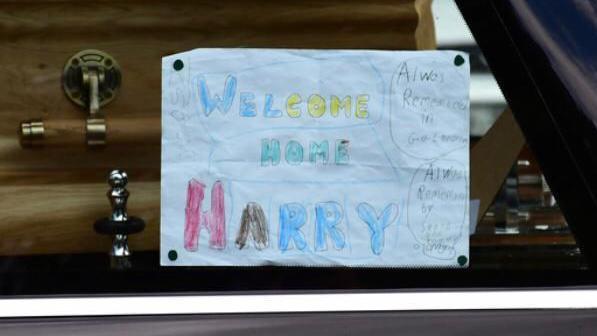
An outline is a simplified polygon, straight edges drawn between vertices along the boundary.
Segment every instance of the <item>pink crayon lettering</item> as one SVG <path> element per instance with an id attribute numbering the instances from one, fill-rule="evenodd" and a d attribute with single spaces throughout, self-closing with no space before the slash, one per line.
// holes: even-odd
<path id="1" fill-rule="evenodd" d="M 197 251 L 200 233 L 202 227 L 206 228 L 209 233 L 209 247 L 215 249 L 224 249 L 226 244 L 225 221 L 224 192 L 223 186 L 221 181 L 217 181 L 213 184 L 211 194 L 211 209 L 204 212 L 201 211 L 205 193 L 205 185 L 195 179 L 191 179 L 188 184 L 187 193 L 187 201 L 185 211 L 184 248 L 189 251 Z"/>

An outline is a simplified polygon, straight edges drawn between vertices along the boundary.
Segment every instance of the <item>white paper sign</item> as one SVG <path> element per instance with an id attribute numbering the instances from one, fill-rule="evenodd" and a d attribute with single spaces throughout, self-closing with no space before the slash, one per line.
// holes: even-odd
<path id="1" fill-rule="evenodd" d="M 423 267 L 468 265 L 469 237 L 469 65 L 466 53 L 451 51 L 357 51 L 257 49 L 199 49 L 162 58 L 162 118 L 161 265 L 274 265 Z"/>

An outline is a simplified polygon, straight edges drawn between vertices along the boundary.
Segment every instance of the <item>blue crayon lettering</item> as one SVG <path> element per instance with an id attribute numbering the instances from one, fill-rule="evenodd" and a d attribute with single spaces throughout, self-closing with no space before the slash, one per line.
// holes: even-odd
<path id="1" fill-rule="evenodd" d="M 217 94 L 212 98 L 208 87 L 205 78 L 201 78 L 199 81 L 200 102 L 203 108 L 204 113 L 207 117 L 212 113 L 214 109 L 218 108 L 217 109 L 224 114 L 227 113 L 231 106 L 236 92 L 236 84 L 237 82 L 234 76 L 229 75 L 225 80 L 224 91 L 222 98 Z"/>
<path id="2" fill-rule="evenodd" d="M 341 140 L 336 140 L 335 161 L 336 165 L 344 165 L 348 164 L 350 158 L 348 153 L 349 141 L 344 139 L 339 139 Z"/>
<path id="3" fill-rule="evenodd" d="M 305 224 L 307 215 L 304 207 L 298 203 L 288 203 L 280 206 L 279 219 L 280 223 L 279 246 L 280 251 L 287 251 L 291 240 L 294 242 L 294 246 L 301 250 L 305 249 L 307 245 L 304 237 L 300 229 Z"/>
<path id="4" fill-rule="evenodd" d="M 256 107 L 254 101 L 253 103 L 254 98 L 254 94 L 249 92 L 241 92 L 239 97 L 240 99 L 240 116 L 245 117 L 252 117 L 256 116 Z"/>
<path id="5" fill-rule="evenodd" d="M 277 165 L 280 161 L 280 145 L 279 140 L 275 139 L 271 139 L 271 141 L 268 139 L 262 139 L 261 142 L 262 146 L 261 147 L 261 166 L 268 166 L 270 162 L 272 166 Z"/>
<path id="6" fill-rule="evenodd" d="M 319 144 L 315 142 L 311 142 L 310 145 L 310 149 L 309 158 L 310 162 L 315 163 L 317 162 L 318 157 L 321 157 L 322 161 L 325 165 L 328 161 L 329 151 L 329 145 L 327 140 L 324 140 Z"/>
<path id="7" fill-rule="evenodd" d="M 303 159 L 303 147 L 299 142 L 292 140 L 291 140 L 287 143 L 286 148 L 286 160 L 289 164 L 294 165 L 298 165 L 302 163 Z"/>
<path id="8" fill-rule="evenodd" d="M 327 249 L 326 232 L 330 236 L 335 248 L 339 250 L 345 247 L 345 239 L 343 233 L 337 227 L 343 216 L 342 206 L 335 202 L 316 203 L 315 210 L 316 234 L 315 250 L 319 251 L 323 251 Z"/>
<path id="9" fill-rule="evenodd" d="M 359 216 L 368 226 L 371 236 L 371 246 L 372 252 L 376 255 L 380 255 L 383 249 L 384 243 L 384 230 L 396 219 L 398 212 L 398 206 L 392 203 L 387 205 L 380 216 L 377 216 L 374 208 L 369 203 L 360 203 L 357 207 L 357 212 Z"/>
<path id="10" fill-rule="evenodd" d="M 282 110 L 272 109 L 273 101 L 273 95 L 268 93 L 265 97 L 264 112 L 263 110 L 264 117 L 270 118 L 274 118 L 281 117 L 282 115 Z"/>

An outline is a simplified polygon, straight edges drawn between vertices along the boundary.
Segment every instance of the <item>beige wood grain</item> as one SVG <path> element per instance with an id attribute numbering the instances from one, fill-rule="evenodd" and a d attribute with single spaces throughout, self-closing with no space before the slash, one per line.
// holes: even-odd
<path id="1" fill-rule="evenodd" d="M 96 234 L 93 229 L 94 220 L 110 215 L 110 207 L 106 194 L 108 187 L 107 183 L 95 184 L 81 183 L 77 184 L 48 184 L 36 186 L 0 186 L 0 196 L 2 207 L 0 214 L 0 255 L 65 253 L 109 251 L 111 238 Z M 143 232 L 130 237 L 131 249 L 136 250 L 156 249 L 159 243 L 159 207 L 160 191 L 159 182 L 131 182 L 128 187 L 131 194 L 129 202 L 129 212 L 144 219 L 147 225 Z"/>

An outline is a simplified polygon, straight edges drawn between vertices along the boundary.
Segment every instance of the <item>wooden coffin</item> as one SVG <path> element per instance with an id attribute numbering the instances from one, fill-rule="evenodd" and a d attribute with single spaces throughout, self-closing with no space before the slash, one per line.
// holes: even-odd
<path id="1" fill-rule="evenodd" d="M 146 219 L 147 230 L 130 238 L 132 250 L 157 250 L 159 246 L 160 168 L 159 124 L 161 99 L 161 58 L 166 55 L 201 47 L 363 48 L 370 49 L 427 49 L 435 47 L 434 29 L 429 0 L 343 0 L 269 1 L 261 0 L 183 1 L 129 0 L 125 1 L 37 0 L 0 0 L 0 206 L 0 255 L 17 255 L 108 251 L 110 238 L 95 234 L 92 222 L 109 213 L 106 177 L 111 168 L 127 169 L 130 179 L 129 213 Z M 21 121 L 38 117 L 49 123 L 84 125 L 86 111 L 69 101 L 62 90 L 61 77 L 65 62 L 74 54 L 85 49 L 99 49 L 112 55 L 122 68 L 122 86 L 118 98 L 104 108 L 108 124 L 108 144 L 105 148 L 92 150 L 85 146 L 84 137 L 76 132 L 64 133 L 66 144 L 25 150 L 20 145 L 16 130 Z M 110 141 L 119 137 L 128 141 L 116 143 Z"/>

